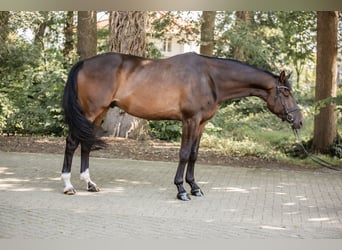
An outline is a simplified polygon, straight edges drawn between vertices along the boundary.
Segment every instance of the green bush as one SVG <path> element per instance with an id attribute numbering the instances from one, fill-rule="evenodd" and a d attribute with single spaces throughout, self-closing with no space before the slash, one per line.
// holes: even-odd
<path id="1" fill-rule="evenodd" d="M 148 123 L 152 137 L 157 138 L 161 140 L 177 140 L 181 137 L 182 125 L 180 121 L 149 121 Z"/>
<path id="2" fill-rule="evenodd" d="M 2 50 L 0 56 L 0 86 L 1 90 L 0 99 L 0 132 L 4 133 L 13 134 L 17 133 L 22 134 L 37 134 L 60 135 L 64 132 L 63 116 L 61 106 L 61 100 L 67 72 L 64 70 L 60 54 L 57 50 L 45 51 L 43 53 L 34 45 L 30 45 L 20 39 L 15 42 L 10 44 L 7 50 Z"/>

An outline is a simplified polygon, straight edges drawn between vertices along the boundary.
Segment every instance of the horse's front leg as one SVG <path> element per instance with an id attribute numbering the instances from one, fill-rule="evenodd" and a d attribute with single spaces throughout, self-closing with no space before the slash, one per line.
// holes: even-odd
<path id="1" fill-rule="evenodd" d="M 64 182 L 65 186 L 64 190 L 64 194 L 72 195 L 76 193 L 76 191 L 71 183 L 71 169 L 73 156 L 75 151 L 79 144 L 79 143 L 76 139 L 75 140 L 71 134 L 69 134 L 66 139 L 66 144 L 64 158 L 63 166 L 62 171 L 61 178 Z"/>
<path id="2" fill-rule="evenodd" d="M 205 124 L 201 124 L 200 127 L 199 131 L 200 131 L 198 136 L 192 146 L 190 155 L 187 167 L 186 178 L 186 182 L 190 185 L 191 189 L 191 194 L 195 196 L 200 197 L 204 195 L 199 186 L 196 184 L 195 179 L 194 173 L 195 163 L 197 159 L 200 142 L 203 130 L 204 130 Z"/>
<path id="3" fill-rule="evenodd" d="M 195 120 L 191 119 L 190 119 L 183 121 L 182 135 L 181 146 L 179 153 L 179 162 L 176 174 L 174 179 L 174 183 L 176 186 L 178 190 L 177 198 L 181 200 L 186 201 L 190 200 L 190 196 L 187 193 L 183 185 L 184 173 L 185 167 L 189 159 L 191 152 L 191 148 L 195 140 L 196 134 L 198 130 L 198 124 Z"/>
<path id="4" fill-rule="evenodd" d="M 86 189 L 91 192 L 99 192 L 100 190 L 94 182 L 90 179 L 89 166 L 89 157 L 90 151 L 89 149 L 85 149 L 86 148 L 81 145 L 81 158 L 80 179 L 86 182 Z"/>

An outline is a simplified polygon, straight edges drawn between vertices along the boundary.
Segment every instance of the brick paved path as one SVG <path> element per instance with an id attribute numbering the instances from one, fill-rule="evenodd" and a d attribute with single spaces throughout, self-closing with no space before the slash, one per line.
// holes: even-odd
<path id="1" fill-rule="evenodd" d="M 5 153 L 0 151 L 0 238 L 34 238 L 55 239 L 68 237 L 81 239 L 98 238 L 155 238 L 176 239 L 181 238 L 230 239 L 253 238 L 251 239 L 332 238 L 342 239 L 342 173 L 329 170 L 307 170 L 299 171 L 279 169 L 261 169 L 198 165 L 196 171 L 197 180 L 205 194 L 203 198 L 193 197 L 189 203 L 176 200 L 176 189 L 172 182 L 176 169 L 176 163 L 171 163 L 91 158 L 91 178 L 100 186 L 102 192 L 96 193 L 85 192 L 85 184 L 79 180 L 79 158 L 75 157 L 72 172 L 72 182 L 78 193 L 74 196 L 67 196 L 62 193 L 63 185 L 60 179 L 60 174 L 63 156 L 50 154 Z"/>

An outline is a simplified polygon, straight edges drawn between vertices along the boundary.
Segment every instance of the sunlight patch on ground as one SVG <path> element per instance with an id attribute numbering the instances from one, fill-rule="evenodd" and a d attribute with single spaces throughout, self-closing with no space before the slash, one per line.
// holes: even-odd
<path id="1" fill-rule="evenodd" d="M 287 195 L 287 193 L 281 192 L 274 192 L 274 194 L 281 195 Z"/>
<path id="2" fill-rule="evenodd" d="M 299 214 L 299 211 L 294 211 L 296 212 L 286 212 L 283 214 L 288 215 L 295 215 Z"/>
<path id="3" fill-rule="evenodd" d="M 53 181 L 61 181 L 61 177 L 52 177 L 48 178 L 48 180 Z"/>
<path id="4" fill-rule="evenodd" d="M 2 183 L 0 183 L 0 190 L 5 190 L 10 189 L 14 187 L 14 184 Z"/>
<path id="5" fill-rule="evenodd" d="M 128 180 L 124 179 L 115 179 L 116 182 L 128 182 Z"/>
<path id="6" fill-rule="evenodd" d="M 0 174 L 11 175 L 15 174 L 12 172 L 8 172 L 9 169 L 6 167 L 0 167 Z"/>
<path id="7" fill-rule="evenodd" d="M 212 189 L 214 190 L 228 192 L 234 192 L 245 193 L 249 193 L 249 191 L 245 189 L 236 187 L 213 187 Z"/>
<path id="8" fill-rule="evenodd" d="M 123 179 L 115 179 L 116 182 L 127 183 L 129 183 L 135 185 L 143 184 L 144 185 L 150 185 L 151 183 L 152 182 L 144 181 L 129 180 Z"/>
<path id="9" fill-rule="evenodd" d="M 275 230 L 285 230 L 287 229 L 283 227 L 271 226 L 267 225 L 263 225 L 259 227 L 262 229 Z"/>
<path id="10" fill-rule="evenodd" d="M 204 221 L 208 223 L 211 223 L 215 221 L 214 219 L 205 219 Z"/>
<path id="11" fill-rule="evenodd" d="M 25 188 L 20 188 L 14 189 L 16 184 L 23 182 L 27 182 L 30 181 L 26 179 L 10 178 L 3 178 L 5 179 L 0 179 L 0 190 L 4 190 L 21 191 L 30 191 L 32 190 L 23 189 Z"/>
<path id="12" fill-rule="evenodd" d="M 10 178 L 2 178 L 4 179 L 0 179 L 0 183 L 12 182 L 14 183 L 27 182 L 30 180 L 26 179 Z"/>
<path id="13" fill-rule="evenodd" d="M 284 203 L 281 205 L 286 206 L 293 206 L 297 204 L 293 202 L 286 202 L 288 203 Z"/>
<path id="14" fill-rule="evenodd" d="M 3 174 L 9 169 L 5 167 L 0 167 L 0 174 Z"/>
<path id="15" fill-rule="evenodd" d="M 308 221 L 313 222 L 321 222 L 328 221 L 331 219 L 327 217 L 323 217 L 321 218 L 309 218 Z"/>
<path id="16" fill-rule="evenodd" d="M 297 197 L 300 201 L 304 201 L 309 200 L 304 196 L 298 195 L 300 196 L 296 196 L 296 199 Z"/>
<path id="17" fill-rule="evenodd" d="M 282 182 L 278 184 L 281 184 L 279 185 L 286 186 L 296 186 L 296 183 L 288 183 Z"/>
<path id="18" fill-rule="evenodd" d="M 101 193 L 122 193 L 126 190 L 125 189 L 124 187 L 115 187 L 113 188 L 101 188 Z"/>
<path id="19" fill-rule="evenodd" d="M 73 212 L 77 214 L 83 214 L 87 213 L 87 211 L 83 209 L 72 209 Z"/>
<path id="20" fill-rule="evenodd" d="M 11 191 L 26 192 L 31 192 L 37 190 L 34 188 L 13 188 L 15 189 L 11 189 Z"/>
<path id="21" fill-rule="evenodd" d="M 232 212 L 233 213 L 239 211 L 236 209 L 233 208 L 229 209 L 223 209 L 223 211 L 228 212 Z"/>

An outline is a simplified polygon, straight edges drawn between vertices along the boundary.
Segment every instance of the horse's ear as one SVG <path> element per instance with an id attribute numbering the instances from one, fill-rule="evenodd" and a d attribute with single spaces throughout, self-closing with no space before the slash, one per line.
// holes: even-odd
<path id="1" fill-rule="evenodd" d="M 289 77 L 291 77 L 293 72 L 290 72 L 286 77 L 287 80 L 291 78 Z"/>
<path id="2" fill-rule="evenodd" d="M 280 83 L 284 83 L 286 79 L 286 76 L 285 71 L 282 71 L 280 74 L 279 79 Z"/>

